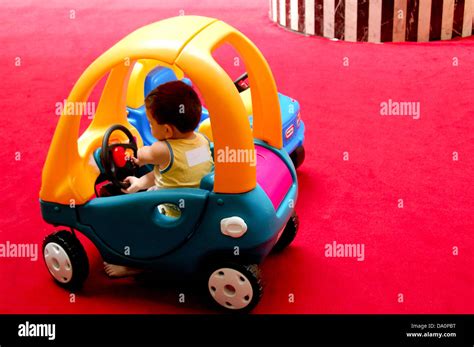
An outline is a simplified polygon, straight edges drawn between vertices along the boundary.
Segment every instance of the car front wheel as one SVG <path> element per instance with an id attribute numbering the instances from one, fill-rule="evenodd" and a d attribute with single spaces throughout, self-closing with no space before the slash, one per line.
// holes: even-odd
<path id="1" fill-rule="evenodd" d="M 253 309 L 258 303 L 263 293 L 263 288 L 258 265 L 251 265 L 229 264 L 225 266 L 216 268 L 210 272 L 208 279 L 208 290 L 212 301 L 222 308 L 236 312 L 247 312 Z"/>
<path id="2" fill-rule="evenodd" d="M 87 278 L 89 271 L 89 262 L 85 251 L 82 245 L 75 235 L 65 230 L 62 230 L 51 234 L 46 237 L 43 242 L 43 257 L 46 265 L 50 273 L 56 282 L 61 286 L 67 289 L 72 290 L 79 289 Z"/>

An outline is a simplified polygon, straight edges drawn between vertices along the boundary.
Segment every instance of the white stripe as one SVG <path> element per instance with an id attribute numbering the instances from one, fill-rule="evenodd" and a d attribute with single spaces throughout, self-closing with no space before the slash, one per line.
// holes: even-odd
<path id="1" fill-rule="evenodd" d="M 276 8 L 277 0 L 270 0 L 271 6 L 271 10 L 270 17 L 272 21 L 276 22 L 277 20 L 277 15 Z"/>
<path id="2" fill-rule="evenodd" d="M 272 2 L 272 18 L 274 22 L 277 22 L 278 15 L 277 12 L 277 1 L 279 0 L 271 0 Z"/>
<path id="3" fill-rule="evenodd" d="M 290 3 L 290 11 L 291 29 L 297 31 L 298 29 L 298 22 L 299 18 L 298 11 L 298 0 L 291 0 Z"/>
<path id="4" fill-rule="evenodd" d="M 286 7 L 285 0 L 279 0 L 279 21 L 282 26 L 286 26 Z"/>
<path id="5" fill-rule="evenodd" d="M 443 3 L 442 23 L 441 36 L 441 40 L 447 40 L 452 38 L 453 21 L 454 13 L 454 0 L 444 0 Z"/>
<path id="6" fill-rule="evenodd" d="M 324 37 L 329 38 L 334 38 L 334 34 L 335 30 L 334 31 L 335 11 L 335 0 L 324 0 L 323 5 L 323 10 L 324 32 Z"/>
<path id="7" fill-rule="evenodd" d="M 463 19 L 463 25 L 462 36 L 464 37 L 472 35 L 473 20 L 474 12 L 474 0 L 465 0 L 464 14 Z"/>
<path id="8" fill-rule="evenodd" d="M 305 33 L 312 35 L 316 34 L 315 33 L 315 20 L 314 16 L 315 8 L 315 0 L 305 0 Z"/>
<path id="9" fill-rule="evenodd" d="M 430 26 L 431 14 L 432 0 L 420 0 L 419 5 L 418 27 L 417 32 L 417 41 L 421 42 L 425 42 L 429 41 L 430 35 Z"/>
<path id="10" fill-rule="evenodd" d="M 344 40 L 353 42 L 357 41 L 357 0 L 346 0 L 345 5 L 345 29 Z"/>
<path id="11" fill-rule="evenodd" d="M 393 29 L 393 33 L 392 38 L 393 42 L 401 42 L 405 41 L 406 30 L 407 10 L 407 0 L 394 0 L 394 8 Z"/>
<path id="12" fill-rule="evenodd" d="M 382 10 L 382 0 L 369 0 L 369 24 L 368 41 L 371 42 L 376 42 L 376 43 L 381 41 L 381 32 Z"/>

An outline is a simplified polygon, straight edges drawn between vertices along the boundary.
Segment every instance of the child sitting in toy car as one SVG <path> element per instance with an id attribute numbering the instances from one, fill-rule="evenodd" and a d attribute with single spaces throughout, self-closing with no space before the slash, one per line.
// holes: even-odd
<path id="1" fill-rule="evenodd" d="M 133 193 L 143 190 L 153 190 L 184 187 L 193 188 L 199 187 L 201 179 L 212 170 L 213 162 L 208 139 L 201 134 L 194 131 L 199 124 L 202 106 L 198 96 L 192 87 L 180 81 L 173 81 L 161 85 L 152 91 L 145 99 L 146 113 L 153 135 L 158 141 L 149 146 L 143 146 L 138 151 L 137 158 L 130 158 L 138 166 L 153 164 L 155 169 L 139 178 L 132 176 L 126 177 L 124 182 L 131 184 L 127 189 L 122 189 L 122 193 Z M 104 263 L 106 273 L 112 277 L 122 277 L 138 274 L 142 270 L 112 264 Z"/>

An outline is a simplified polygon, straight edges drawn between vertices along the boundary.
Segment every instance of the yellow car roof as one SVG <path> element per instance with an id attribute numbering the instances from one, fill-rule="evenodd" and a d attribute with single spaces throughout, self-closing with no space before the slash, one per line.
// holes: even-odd
<path id="1" fill-rule="evenodd" d="M 94 117 L 89 127 L 77 141 L 81 115 L 61 115 L 52 141 L 43 172 L 40 199 L 69 205 L 73 199 L 75 204 L 81 204 L 89 200 L 94 194 L 94 184 L 99 172 L 92 159 L 93 150 L 99 148 L 105 131 L 113 124 L 124 124 L 137 138 L 140 147 L 142 143 L 139 133 L 127 120 L 126 109 L 126 94 L 129 78 L 135 62 L 141 59 L 154 59 L 163 65 L 177 68 L 193 81 L 194 86 L 200 91 L 209 110 L 214 140 L 214 153 L 227 150 L 254 151 L 253 137 L 260 139 L 277 148 L 282 147 L 280 112 L 276 86 L 269 66 L 257 47 L 241 33 L 227 24 L 216 19 L 196 16 L 179 16 L 145 26 L 129 34 L 95 60 L 83 73 L 73 88 L 67 102 L 86 102 L 92 90 L 99 80 L 108 73 L 107 81 Z M 252 89 L 253 123 L 253 135 L 247 119 L 245 107 L 231 79 L 212 57 L 212 50 L 224 43 L 231 44 L 244 59 Z M 243 193 L 256 187 L 256 169 L 251 162 L 220 162 L 216 160 L 214 191 L 222 193 Z"/>

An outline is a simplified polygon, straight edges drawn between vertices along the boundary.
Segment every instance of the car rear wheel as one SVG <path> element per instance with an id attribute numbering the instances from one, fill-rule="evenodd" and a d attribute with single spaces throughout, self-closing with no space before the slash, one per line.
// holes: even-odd
<path id="1" fill-rule="evenodd" d="M 87 277 L 89 272 L 89 264 L 87 255 L 82 245 L 75 235 L 65 230 L 62 230 L 51 234 L 46 237 L 43 242 L 43 258 L 48 269 L 54 280 L 61 286 L 69 290 L 79 289 L 83 284 Z"/>
<path id="2" fill-rule="evenodd" d="M 301 146 L 297 147 L 290 155 L 290 157 L 296 169 L 300 167 L 303 163 L 305 159 L 305 150 L 302 144 Z"/>
<path id="3" fill-rule="evenodd" d="M 290 245 L 295 238 L 299 227 L 299 218 L 295 212 L 294 212 L 288 221 L 280 237 L 273 248 L 272 252 L 280 252 Z"/>
<path id="4" fill-rule="evenodd" d="M 258 303 L 263 294 L 263 287 L 258 266 L 254 264 L 252 265 L 229 264 L 225 266 L 217 268 L 210 272 L 208 279 L 208 290 L 212 301 L 222 308 L 236 312 L 248 312 L 254 308 Z"/>

